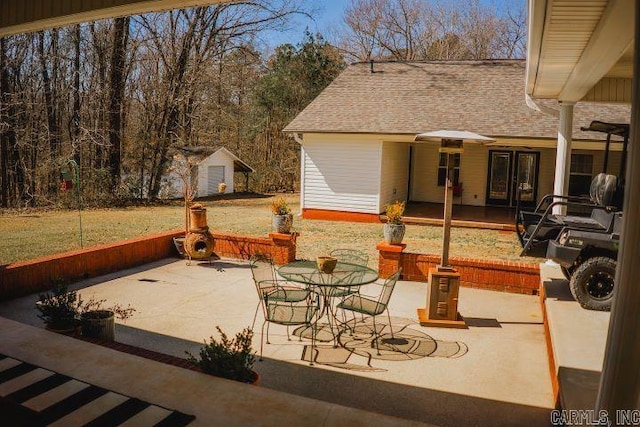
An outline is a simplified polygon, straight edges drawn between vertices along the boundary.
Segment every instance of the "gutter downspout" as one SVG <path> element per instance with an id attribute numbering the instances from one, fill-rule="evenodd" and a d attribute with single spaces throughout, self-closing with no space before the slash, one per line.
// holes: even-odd
<path id="1" fill-rule="evenodd" d="M 525 93 L 525 102 L 527 106 L 531 109 L 556 118 L 559 118 L 560 114 L 558 110 L 547 107 L 543 105 L 538 104 L 528 93 Z"/>
<path id="2" fill-rule="evenodd" d="M 305 158 L 306 154 L 305 149 L 303 143 L 304 142 L 303 138 L 302 133 L 293 132 L 292 134 L 295 141 L 300 145 L 301 149 L 301 160 L 300 169 L 301 167 L 300 176 L 300 209 L 296 216 L 303 217 L 304 201 L 304 193 L 305 171 Z"/>

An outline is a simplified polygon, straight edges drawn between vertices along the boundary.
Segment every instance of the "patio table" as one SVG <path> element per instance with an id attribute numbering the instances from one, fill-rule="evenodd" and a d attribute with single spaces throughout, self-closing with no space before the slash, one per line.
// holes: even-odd
<path id="1" fill-rule="evenodd" d="M 287 280 L 305 284 L 313 290 L 318 292 L 322 297 L 323 302 L 321 311 L 315 323 L 316 323 L 326 315 L 329 327 L 333 336 L 334 346 L 337 346 L 337 339 L 333 329 L 340 323 L 331 309 L 331 298 L 338 291 L 344 291 L 345 288 L 354 288 L 374 282 L 379 277 L 377 271 L 366 266 L 338 261 L 332 273 L 323 273 L 318 269 L 316 261 L 296 261 L 280 266 L 277 270 L 278 274 Z M 304 330 L 299 332 L 304 335 Z"/>

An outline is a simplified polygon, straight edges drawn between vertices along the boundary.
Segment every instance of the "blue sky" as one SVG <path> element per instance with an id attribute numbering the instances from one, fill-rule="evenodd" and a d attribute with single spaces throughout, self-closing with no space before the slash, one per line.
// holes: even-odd
<path id="1" fill-rule="evenodd" d="M 300 0 L 314 8 L 313 19 L 304 16 L 300 16 L 294 19 L 290 28 L 285 31 L 277 31 L 271 32 L 265 37 L 265 41 L 272 47 L 285 43 L 298 44 L 302 39 L 305 28 L 309 28 L 312 33 L 320 32 L 326 38 L 331 39 L 330 35 L 333 27 L 342 22 L 344 11 L 350 3 L 350 0 Z M 499 9 L 503 9 L 509 4 L 513 5 L 517 3 L 523 4 L 527 0 L 479 0 L 483 3 L 490 5 L 496 5 Z"/>
<path id="2" fill-rule="evenodd" d="M 308 27 L 313 34 L 319 32 L 325 36 L 331 31 L 331 27 L 342 22 L 343 14 L 350 0 L 299 0 L 311 5 L 314 9 L 313 14 L 313 19 L 305 16 L 298 16 L 294 18 L 291 24 L 291 28 L 284 31 L 275 31 L 271 32 L 265 38 L 268 43 L 272 47 L 285 43 L 297 44 L 302 40 L 305 29 Z"/>

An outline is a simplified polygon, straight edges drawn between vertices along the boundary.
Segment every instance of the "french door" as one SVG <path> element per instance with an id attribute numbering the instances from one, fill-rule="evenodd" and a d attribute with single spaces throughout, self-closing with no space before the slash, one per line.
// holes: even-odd
<path id="1" fill-rule="evenodd" d="M 516 203 L 517 191 L 521 188 L 521 206 L 535 206 L 537 198 L 539 163 L 540 153 L 531 151 L 489 150 L 489 158 L 486 201 L 487 205 L 514 207 Z"/>

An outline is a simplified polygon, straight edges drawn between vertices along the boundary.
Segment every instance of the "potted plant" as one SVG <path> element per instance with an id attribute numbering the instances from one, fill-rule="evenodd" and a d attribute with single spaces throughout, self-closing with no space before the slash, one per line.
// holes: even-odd
<path id="1" fill-rule="evenodd" d="M 271 209 L 273 214 L 272 226 L 274 232 L 283 233 L 290 233 L 293 221 L 293 216 L 289 207 L 286 201 L 282 196 L 273 200 L 271 205 Z"/>
<path id="2" fill-rule="evenodd" d="M 54 288 L 49 292 L 43 294 L 39 294 L 36 304 L 36 308 L 39 312 L 38 317 L 43 320 L 47 329 L 57 332 L 67 334 L 76 334 L 79 325 L 78 320 L 78 314 L 83 303 L 76 291 L 69 291 L 63 281 L 58 279 Z"/>
<path id="3" fill-rule="evenodd" d="M 61 280 L 57 280 L 56 286 L 49 292 L 39 295 L 39 299 L 36 303 L 36 308 L 41 313 L 37 316 L 44 321 L 47 329 L 60 333 L 71 334 L 76 334 L 81 331 L 82 335 L 97 338 L 114 341 L 115 336 L 115 328 L 114 317 L 124 320 L 130 317 L 136 310 L 130 306 L 124 307 L 118 304 L 103 309 L 103 305 L 107 300 L 96 300 L 92 298 L 84 302 L 75 290 L 70 291 Z"/>
<path id="4" fill-rule="evenodd" d="M 117 303 L 107 308 L 103 308 L 102 305 L 107 300 L 94 300 L 93 298 L 81 306 L 79 316 L 82 334 L 84 336 L 110 341 L 115 341 L 115 317 L 121 320 L 127 320 L 136 310 L 130 306 L 124 307 Z"/>
<path id="5" fill-rule="evenodd" d="M 219 326 L 215 326 L 220 336 L 220 340 L 215 339 L 212 335 L 208 344 L 205 340 L 205 345 L 200 349 L 199 358 L 194 357 L 191 353 L 185 351 L 190 361 L 197 364 L 203 372 L 224 378 L 247 383 L 256 384 L 259 378 L 258 374 L 252 369 L 255 362 L 255 354 L 252 348 L 252 344 L 253 332 L 250 328 L 246 328 L 231 339 L 225 334 Z"/>
<path id="6" fill-rule="evenodd" d="M 387 221 L 384 225 L 383 232 L 386 243 L 391 244 L 398 244 L 402 243 L 406 227 L 402 221 L 402 217 L 405 209 L 405 202 L 396 201 L 385 206 Z"/>

